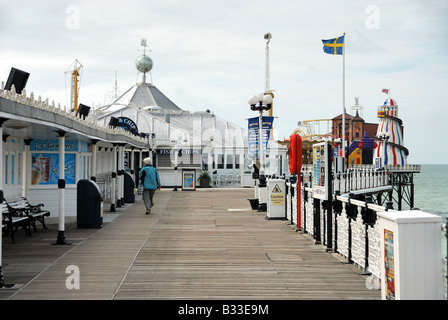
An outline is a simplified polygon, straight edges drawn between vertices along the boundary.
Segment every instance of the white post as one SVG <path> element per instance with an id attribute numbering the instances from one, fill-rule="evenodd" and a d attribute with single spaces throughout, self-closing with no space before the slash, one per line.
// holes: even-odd
<path id="1" fill-rule="evenodd" d="M 120 204 L 120 208 L 124 203 L 124 147 L 125 146 L 121 145 L 118 150 L 118 203 Z"/>
<path id="2" fill-rule="evenodd" d="M 131 147 L 131 150 L 129 158 L 129 166 L 131 174 L 134 175 L 135 171 L 133 170 L 135 170 L 134 161 L 134 147 Z"/>
<path id="3" fill-rule="evenodd" d="M 29 177 L 31 176 L 29 168 L 30 151 L 30 147 L 31 139 L 24 139 L 25 147 L 25 149 L 23 153 L 22 166 L 22 196 L 28 198 L 29 181 Z"/>
<path id="4" fill-rule="evenodd" d="M 143 162 L 142 159 L 143 151 L 141 148 L 139 151 L 139 167 L 141 170 Z"/>
<path id="5" fill-rule="evenodd" d="M 59 178 L 58 182 L 59 196 L 59 217 L 58 234 L 56 242 L 57 245 L 63 245 L 67 244 L 65 238 L 65 131 L 58 131 L 59 137 Z"/>
<path id="6" fill-rule="evenodd" d="M 92 140 L 92 163 L 91 176 L 91 180 L 92 180 L 96 182 L 96 172 L 97 154 L 97 146 L 96 144 L 98 140 Z"/>
<path id="7" fill-rule="evenodd" d="M 115 144 L 114 145 L 112 151 L 112 177 L 111 196 L 111 203 L 110 212 L 115 212 L 116 210 L 116 185 L 117 157 L 117 148 Z"/>
<path id="8" fill-rule="evenodd" d="M 117 208 L 121 207 L 121 158 L 122 160 L 121 151 L 121 147 L 119 144 L 117 148 L 116 158 L 117 162 L 116 167 L 117 176 L 116 181 L 117 194 L 116 205 Z"/>

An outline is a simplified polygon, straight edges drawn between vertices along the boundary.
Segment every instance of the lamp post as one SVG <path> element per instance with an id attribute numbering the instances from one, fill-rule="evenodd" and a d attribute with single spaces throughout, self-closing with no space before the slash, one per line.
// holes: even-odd
<path id="1" fill-rule="evenodd" d="M 259 111 L 259 119 L 258 142 L 258 155 L 260 163 L 259 186 L 259 202 L 258 211 L 267 211 L 266 198 L 266 188 L 265 165 L 265 157 L 263 143 L 263 111 L 266 110 L 267 111 L 271 109 L 273 100 L 272 94 L 268 93 L 259 93 L 254 95 L 249 98 L 248 102 L 252 111 Z"/>

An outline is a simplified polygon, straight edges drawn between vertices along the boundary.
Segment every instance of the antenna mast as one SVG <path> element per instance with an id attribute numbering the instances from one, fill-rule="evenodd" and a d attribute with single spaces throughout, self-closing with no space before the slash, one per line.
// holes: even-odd
<path id="1" fill-rule="evenodd" d="M 114 98 L 117 99 L 118 97 L 118 91 L 117 76 L 117 71 L 115 71 L 115 81 L 114 94 Z"/>
<path id="2" fill-rule="evenodd" d="M 71 89 L 70 106 L 70 110 L 77 112 L 78 106 L 78 101 L 80 86 L 80 79 L 82 72 L 83 65 L 77 60 L 75 60 L 69 68 L 70 69 L 73 65 L 73 68 L 71 72 Z M 71 71 L 67 70 L 66 73 L 67 73 Z"/>
<path id="3" fill-rule="evenodd" d="M 264 92 L 265 94 L 269 94 L 273 97 L 274 97 L 273 92 L 274 91 L 270 89 L 270 67 L 269 48 L 269 44 L 272 37 L 272 33 L 267 33 L 263 36 L 266 41 L 265 54 L 265 88 Z M 272 117 L 273 115 L 273 101 L 269 110 L 269 116 Z M 272 125 L 271 132 L 269 139 L 273 139 L 273 127 Z"/>
<path id="4" fill-rule="evenodd" d="M 269 52 L 269 46 L 270 40 L 272 37 L 271 33 L 266 33 L 264 36 L 265 41 L 266 39 L 265 58 L 265 93 L 270 93 L 270 71 Z"/>

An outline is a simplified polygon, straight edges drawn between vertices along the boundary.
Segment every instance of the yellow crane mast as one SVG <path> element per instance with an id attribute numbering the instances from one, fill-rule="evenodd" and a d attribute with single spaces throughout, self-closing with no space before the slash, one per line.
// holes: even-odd
<path id="1" fill-rule="evenodd" d="M 78 60 L 75 60 L 66 71 L 66 74 L 70 73 L 71 83 L 70 108 L 71 111 L 77 112 L 78 106 L 78 101 L 80 86 L 80 80 L 83 66 L 82 65 Z"/>

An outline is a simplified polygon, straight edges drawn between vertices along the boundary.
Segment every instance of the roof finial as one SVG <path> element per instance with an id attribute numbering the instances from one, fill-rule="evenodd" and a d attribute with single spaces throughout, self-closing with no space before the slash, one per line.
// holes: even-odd
<path id="1" fill-rule="evenodd" d="M 150 71 L 152 68 L 153 64 L 152 59 L 147 56 L 146 53 L 146 48 L 148 47 L 146 43 L 146 39 L 142 39 L 141 42 L 141 46 L 143 46 L 143 55 L 137 58 L 136 63 L 136 67 L 138 71 L 143 73 L 143 76 L 142 83 L 146 83 L 146 73 Z"/>

